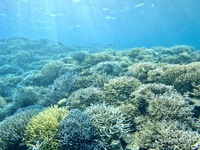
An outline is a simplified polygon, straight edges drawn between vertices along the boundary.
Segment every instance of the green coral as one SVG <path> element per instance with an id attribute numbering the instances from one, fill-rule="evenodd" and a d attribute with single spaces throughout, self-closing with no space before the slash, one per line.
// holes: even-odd
<path id="1" fill-rule="evenodd" d="M 119 76 L 122 72 L 122 70 L 121 63 L 117 61 L 104 61 L 106 62 L 101 62 L 94 66 L 90 68 L 91 72 L 96 73 L 109 75 L 114 76 Z"/>
<path id="2" fill-rule="evenodd" d="M 155 56 L 157 56 L 157 53 L 152 49 L 148 49 L 143 47 L 141 48 L 134 48 L 130 50 L 127 52 L 126 52 L 129 58 L 132 61 L 136 63 L 137 62 L 141 62 L 141 61 L 143 62 L 156 61 Z"/>
<path id="3" fill-rule="evenodd" d="M 74 53 L 70 56 L 73 58 L 73 59 L 80 63 L 83 61 L 84 61 L 84 60 L 88 54 L 88 52 L 86 51 L 78 51 Z"/>
<path id="4" fill-rule="evenodd" d="M 70 109 L 74 108 L 78 108 L 78 109 L 82 110 L 91 105 L 91 104 L 95 104 L 101 102 L 102 102 L 103 96 L 104 95 L 103 91 L 98 88 L 92 87 L 87 87 L 89 88 L 81 89 L 80 89 L 72 93 L 69 97 L 66 104 L 66 105 L 71 108 Z"/>
<path id="5" fill-rule="evenodd" d="M 165 93 L 162 95 L 154 95 L 150 101 L 148 101 L 148 106 L 147 110 L 148 116 L 155 119 L 156 120 L 164 120 L 162 119 L 169 120 L 178 120 L 181 122 L 189 121 L 192 116 L 192 110 L 193 108 L 188 105 L 185 98 L 178 93 L 174 92 L 175 93 Z"/>
<path id="6" fill-rule="evenodd" d="M 200 59 L 198 58 L 200 58 L 198 53 L 196 53 L 196 51 L 193 47 L 184 45 L 176 45 L 178 46 L 174 46 L 170 48 L 158 47 L 153 49 L 158 52 L 160 57 L 159 58 L 159 62 L 163 62 L 173 64 L 187 64 L 195 61 L 199 61 Z"/>
<path id="7" fill-rule="evenodd" d="M 67 110 L 63 108 L 58 108 L 57 106 L 53 106 L 48 108 L 31 119 L 28 124 L 24 135 L 24 142 L 29 148 L 30 149 L 36 148 L 44 150 L 54 150 L 58 149 L 58 144 L 59 142 L 57 138 L 56 137 L 56 133 L 58 129 L 59 123 L 66 115 Z"/>
<path id="8" fill-rule="evenodd" d="M 175 65 L 169 64 L 165 64 L 145 63 L 139 63 L 129 67 L 129 71 L 133 72 L 133 76 L 137 78 L 144 83 L 162 83 L 168 85 L 173 85 L 177 91 L 183 94 L 187 92 L 188 92 L 192 93 L 193 89 L 197 88 L 193 85 L 197 85 L 200 84 L 200 62 L 195 62 L 185 65 L 181 65 L 177 64 Z"/>
<path id="9" fill-rule="evenodd" d="M 126 116 L 129 121 L 130 125 L 131 131 L 134 131 L 136 127 L 135 120 L 136 117 L 141 115 L 142 114 L 138 111 L 137 107 L 130 103 L 125 103 L 127 104 L 123 104 L 119 106 L 120 111 Z"/>
<path id="10" fill-rule="evenodd" d="M 130 101 L 138 110 L 141 114 L 146 115 L 155 120 L 164 120 L 162 119 L 169 120 L 178 120 L 184 122 L 186 121 L 193 122 L 191 118 L 192 116 L 192 112 L 193 108 L 187 103 L 187 97 L 184 97 L 180 94 L 171 86 L 167 86 L 163 84 L 143 84 L 135 91 L 131 94 L 132 99 Z"/>
<path id="11" fill-rule="evenodd" d="M 149 75 L 148 76 L 149 71 L 154 70 L 158 67 L 158 64 L 157 64 L 150 62 L 141 62 L 139 63 L 133 64 L 133 65 L 128 68 L 128 69 L 132 74 L 133 77 L 135 77 L 141 81 L 141 82 L 146 83 L 148 82 L 146 81 Z"/>
<path id="12" fill-rule="evenodd" d="M 164 121 L 150 121 L 148 118 L 140 127 L 140 131 L 136 132 L 135 135 L 135 142 L 133 147 L 136 149 L 145 149 L 172 150 L 193 150 L 199 143 L 200 138 L 200 134 L 199 133 L 185 128 L 188 128 L 183 124 L 178 123 L 180 122 L 175 121 L 175 122 L 163 120 Z"/>
<path id="13" fill-rule="evenodd" d="M 44 66 L 33 78 L 32 80 L 34 81 L 31 81 L 38 84 L 36 85 L 47 85 L 52 84 L 55 79 L 59 76 L 59 71 L 62 67 L 64 64 L 64 62 L 60 61 L 51 61 L 46 64 Z"/>
<path id="14" fill-rule="evenodd" d="M 113 79 L 111 79 L 108 83 L 104 85 L 104 90 L 106 103 L 113 104 L 111 105 L 116 105 L 122 102 L 128 101 L 129 98 L 131 93 L 135 90 L 137 90 L 135 89 L 141 85 L 139 84 L 141 84 L 139 80 L 133 77 L 132 77 L 120 76 L 122 77 L 117 77 Z"/>
<path id="15" fill-rule="evenodd" d="M 103 87 L 106 82 L 107 84 L 108 80 L 112 77 L 104 74 L 98 74 L 96 73 L 92 74 L 88 73 L 84 73 L 80 75 L 79 78 L 77 78 L 76 82 L 75 80 L 74 90 L 78 90 L 78 89 L 90 87 L 90 86 L 95 87 Z M 88 70 L 84 71 L 87 72 L 87 71 Z"/>
<path id="16" fill-rule="evenodd" d="M 97 64 L 101 62 L 108 61 L 114 60 L 112 59 L 114 58 L 110 55 L 108 55 L 110 54 L 105 52 L 102 52 L 98 53 L 91 53 L 87 55 L 86 56 L 86 57 L 83 63 L 84 66 L 89 67 Z"/>

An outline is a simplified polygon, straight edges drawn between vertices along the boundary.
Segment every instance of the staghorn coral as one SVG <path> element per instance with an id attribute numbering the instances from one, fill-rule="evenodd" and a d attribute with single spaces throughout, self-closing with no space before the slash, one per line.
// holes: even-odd
<path id="1" fill-rule="evenodd" d="M 70 108 L 77 108 L 81 110 L 85 110 L 84 109 L 92 104 L 96 104 L 97 103 L 102 102 L 102 101 L 104 97 L 104 95 L 103 91 L 98 88 L 92 87 L 87 87 L 89 88 L 81 89 L 80 89 L 74 92 L 69 96 L 67 100 L 66 105 L 67 106 Z"/>
<path id="2" fill-rule="evenodd" d="M 7 102 L 5 98 L 0 95 L 0 110 L 7 105 Z"/>
<path id="3" fill-rule="evenodd" d="M 187 121 L 191 120 L 192 114 L 192 110 L 193 108 L 188 105 L 186 101 L 186 98 L 182 96 L 178 93 L 174 92 L 170 93 L 165 93 L 161 95 L 154 95 L 151 100 L 148 101 L 148 104 L 147 113 L 149 117 L 154 119 L 157 120 L 177 120 L 181 122 L 189 122 Z"/>
<path id="4" fill-rule="evenodd" d="M 80 63 L 80 62 L 84 61 L 84 60 L 88 54 L 88 52 L 86 51 L 78 51 L 74 53 L 73 53 L 71 57 L 75 60 Z"/>
<path id="5" fill-rule="evenodd" d="M 3 75 L 9 74 L 18 75 L 23 73 L 23 69 L 19 68 L 21 67 L 17 67 L 13 65 L 4 64 L 6 65 L 2 65 L 0 68 L 0 74 Z"/>
<path id="6" fill-rule="evenodd" d="M 55 81 L 54 79 L 54 83 L 47 88 L 46 94 L 47 100 L 45 101 L 46 105 L 54 104 L 61 99 L 67 97 L 72 91 L 76 81 L 78 77 L 78 76 L 73 73 L 68 72 L 62 75 L 58 78 Z"/>
<path id="7" fill-rule="evenodd" d="M 20 66 L 22 68 L 26 69 L 26 68 L 28 65 L 29 64 L 32 62 L 36 61 L 36 59 L 34 55 L 33 51 L 28 51 L 21 50 L 17 51 L 17 52 L 13 54 L 12 59 L 12 64 L 17 65 L 15 66 Z"/>
<path id="8" fill-rule="evenodd" d="M 43 109 L 40 107 L 31 107 L 31 106 L 24 109 L 19 110 L 18 112 L 13 115 L 9 117 L 8 117 L 1 122 L 0 123 L 0 140 L 1 148 L 4 150 L 5 150 L 23 149 L 24 147 L 22 144 L 23 135 L 25 131 L 27 125 L 30 119 L 41 111 Z"/>
<path id="9" fill-rule="evenodd" d="M 92 150 L 97 149 L 101 150 L 101 146 L 99 142 L 98 141 L 98 134 L 96 134 L 95 129 L 89 116 L 89 115 L 77 109 L 72 109 L 68 114 L 66 118 L 60 123 L 58 133 L 57 131 L 57 136 L 60 142 L 59 143 L 60 149 L 63 150 Z"/>
<path id="10" fill-rule="evenodd" d="M 52 106 L 54 107 L 50 107 L 41 112 L 37 115 L 32 118 L 29 122 L 27 126 L 24 134 L 24 138 L 23 140 L 25 145 L 27 145 L 29 149 L 33 149 L 34 147 L 38 147 L 38 149 L 47 150 L 54 150 L 58 149 L 58 145 L 59 141 L 56 137 L 57 129 L 58 131 L 59 122 L 66 116 L 67 110 L 63 108 L 59 108 L 56 106 Z"/>
<path id="11" fill-rule="evenodd" d="M 187 97 L 184 97 L 180 94 L 171 86 L 167 86 L 163 84 L 143 84 L 135 91 L 131 93 L 131 98 L 130 103 L 132 103 L 138 110 L 141 114 L 150 116 L 152 118 L 156 120 L 166 119 L 168 120 L 175 119 L 185 121 L 192 116 L 192 110 L 193 108 L 188 105 L 187 101 Z"/>
<path id="12" fill-rule="evenodd" d="M 130 103 L 125 103 L 127 104 L 123 104 L 119 106 L 120 111 L 126 116 L 127 120 L 129 120 L 131 132 L 135 131 L 136 126 L 135 121 L 135 119 L 136 117 L 141 115 L 142 114 L 138 111 L 137 107 Z"/>
<path id="13" fill-rule="evenodd" d="M 106 62 L 101 62 L 97 64 L 97 65 L 90 68 L 91 72 L 93 72 L 103 74 L 114 76 L 119 76 L 121 74 L 122 70 L 122 68 L 120 62 L 114 61 L 104 61 Z"/>
<path id="14" fill-rule="evenodd" d="M 105 95 L 105 99 L 106 103 L 113 104 L 111 105 L 116 105 L 123 102 L 128 101 L 129 98 L 131 93 L 135 90 L 137 90 L 135 89 L 141 85 L 139 84 L 141 84 L 139 80 L 133 77 L 132 77 L 120 76 L 122 77 L 117 77 L 113 79 L 109 80 L 110 81 L 106 84 L 105 84 L 103 88 L 104 90 Z"/>
<path id="15" fill-rule="evenodd" d="M 120 143 L 120 137 L 121 139 L 122 135 L 130 131 L 130 125 L 127 119 L 127 118 L 118 107 L 108 106 L 104 103 L 102 104 L 97 104 L 86 108 L 86 112 L 88 113 L 91 118 L 92 122 L 95 126 L 97 128 L 97 132 L 98 132 L 104 145 L 107 145 L 108 148 L 112 141 L 113 140 L 118 140 Z"/>
<path id="16" fill-rule="evenodd" d="M 133 147 L 136 149 L 147 150 L 145 149 L 168 150 L 172 150 L 170 149 L 177 150 L 193 150 L 198 146 L 200 138 L 200 133 L 196 132 L 186 128 L 184 124 L 182 124 L 176 121 L 173 122 L 164 120 L 160 121 L 153 121 L 149 119 L 148 118 L 145 122 L 141 124 L 140 129 L 140 130 L 135 133 L 135 142 Z"/>
<path id="17" fill-rule="evenodd" d="M 101 52 L 97 53 L 91 53 L 87 55 L 86 56 L 85 61 L 84 59 L 83 65 L 87 67 L 90 67 L 97 64 L 101 62 L 109 61 L 113 60 L 113 58 L 110 54 L 109 56 L 109 53 L 104 52 Z"/>
<path id="18" fill-rule="evenodd" d="M 9 103 L 2 108 L 0 110 L 0 121 L 4 119 L 6 117 L 10 115 L 13 115 L 17 110 L 18 108 L 19 110 L 20 106 L 18 103 L 14 102 L 10 103 Z"/>
<path id="19" fill-rule="evenodd" d="M 157 61 L 157 59 L 155 59 L 158 54 L 152 49 L 147 49 L 143 47 L 141 48 L 134 48 L 130 50 L 129 49 L 126 53 L 129 58 L 132 62 L 146 62 L 153 61 Z"/>
<path id="20" fill-rule="evenodd" d="M 159 59 L 158 57 L 159 62 L 161 62 L 173 64 L 187 64 L 195 61 L 199 61 L 200 60 L 200 56 L 199 54 L 193 47 L 185 45 L 178 45 L 169 48 L 159 47 L 152 48 L 158 53 Z"/>
<path id="21" fill-rule="evenodd" d="M 142 63 L 136 64 L 128 68 L 132 72 L 133 76 L 139 79 L 144 83 L 162 83 L 168 85 L 173 85 L 177 91 L 183 94 L 187 92 L 193 93 L 192 92 L 194 88 L 195 90 L 195 86 L 193 85 L 197 85 L 200 84 L 200 62 L 195 62 L 185 65 L 180 65 L 164 64 L 146 63 Z"/>
<path id="22" fill-rule="evenodd" d="M 48 85 L 53 83 L 53 82 L 59 75 L 59 71 L 62 67 L 64 64 L 64 62 L 60 61 L 51 61 L 49 62 L 43 66 L 43 67 L 40 71 L 39 70 L 37 74 L 35 74 L 32 80 L 32 82 L 39 86 L 43 85 L 44 86 Z"/>
<path id="23" fill-rule="evenodd" d="M 158 67 L 158 64 L 157 64 L 150 62 L 142 62 L 134 64 L 128 68 L 129 72 L 132 73 L 132 76 L 140 80 L 141 82 L 145 83 L 148 81 L 146 81 L 149 75 L 148 76 L 149 71 L 154 70 Z"/>
<path id="24" fill-rule="evenodd" d="M 144 116 L 148 117 L 153 120 L 159 121 L 160 120 L 168 120 L 166 121 L 172 120 L 181 122 L 185 122 L 186 125 L 190 128 L 194 130 L 199 130 L 200 128 L 200 124 L 193 117 L 193 106 L 189 105 L 188 100 L 190 100 L 187 96 L 183 96 L 179 93 L 172 87 L 161 84 L 145 84 L 147 85 L 142 85 L 135 91 L 131 94 L 132 100 L 131 98 L 130 103 L 134 105 L 136 109 L 140 116 Z M 135 123 L 134 118 L 133 121 Z"/>
<path id="25" fill-rule="evenodd" d="M 40 93 L 37 91 L 41 88 L 37 87 L 29 86 L 24 87 L 22 86 L 20 87 L 19 87 L 15 90 L 13 95 L 12 96 L 13 101 L 17 103 L 18 103 L 19 106 L 24 107 L 25 107 L 36 104 L 40 99 Z"/>
<path id="26" fill-rule="evenodd" d="M 105 83 L 109 82 L 107 81 L 112 77 L 105 74 L 99 74 L 95 73 L 93 74 L 81 74 L 77 79 L 74 86 L 74 90 L 78 90 L 78 89 L 90 87 L 90 86 L 95 87 L 103 87 Z"/>
<path id="27" fill-rule="evenodd" d="M 132 62 L 136 63 L 141 62 L 153 62 L 160 63 L 179 64 L 186 64 L 200 60 L 200 55 L 193 47 L 185 45 L 178 45 L 169 48 L 163 47 L 153 47 L 149 49 L 143 47 L 139 48 L 135 48 L 125 51 L 124 54 L 126 54 Z"/>

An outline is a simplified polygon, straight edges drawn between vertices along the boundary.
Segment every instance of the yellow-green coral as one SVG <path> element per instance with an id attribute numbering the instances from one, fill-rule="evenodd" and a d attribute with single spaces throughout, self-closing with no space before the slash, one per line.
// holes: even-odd
<path id="1" fill-rule="evenodd" d="M 31 119 L 27 126 L 24 136 L 24 140 L 25 144 L 29 147 L 29 149 L 35 148 L 39 148 L 43 150 L 54 150 L 58 149 L 58 140 L 56 137 L 56 133 L 58 129 L 59 123 L 66 115 L 67 110 L 64 108 L 58 108 L 57 106 L 53 106 L 48 108 Z"/>

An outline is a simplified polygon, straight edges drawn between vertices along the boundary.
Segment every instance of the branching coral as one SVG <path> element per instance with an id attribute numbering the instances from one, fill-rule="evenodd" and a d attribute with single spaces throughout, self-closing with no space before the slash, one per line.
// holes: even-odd
<path id="1" fill-rule="evenodd" d="M 154 70 L 157 68 L 157 64 L 150 62 L 142 62 L 134 64 L 128 68 L 131 73 L 132 73 L 133 77 L 135 77 L 141 81 L 141 82 L 145 83 L 148 81 L 146 81 L 149 75 L 148 76 L 149 71 Z"/>
<path id="2" fill-rule="evenodd" d="M 113 79 L 112 79 L 106 84 L 104 86 L 105 95 L 106 103 L 111 103 L 109 104 L 115 105 L 128 100 L 130 96 L 130 95 L 135 89 L 141 85 L 139 84 L 141 84 L 139 80 L 133 77 L 120 76 L 122 77 L 117 77 Z"/>
<path id="3" fill-rule="evenodd" d="M 108 61 L 110 61 L 114 58 L 112 56 L 105 52 L 100 52 L 102 53 L 92 53 L 87 55 L 84 62 L 83 61 L 84 66 L 88 66 L 89 67 L 97 64 L 101 62 Z"/>
<path id="4" fill-rule="evenodd" d="M 37 85 L 47 85 L 52 84 L 55 79 L 59 76 L 59 71 L 64 64 L 64 62 L 60 61 L 50 61 L 49 63 L 45 64 L 43 68 L 36 74 L 35 75 L 32 80 L 32 82 L 33 82 Z"/>
<path id="5" fill-rule="evenodd" d="M 186 122 L 189 127 L 192 128 L 199 128 L 199 125 L 195 123 L 194 119 L 192 117 L 192 113 L 193 107 L 190 106 L 187 101 L 188 98 L 183 96 L 176 91 L 173 87 L 164 85 L 162 84 L 145 84 L 147 85 L 142 85 L 135 91 L 131 94 L 132 99 L 130 101 L 138 110 L 143 116 L 147 116 L 151 118 L 153 120 L 176 120 L 182 122 Z"/>
<path id="6" fill-rule="evenodd" d="M 141 61 L 143 62 L 156 61 L 156 59 L 152 59 L 156 57 L 157 53 L 152 49 L 147 49 L 143 47 L 141 48 L 134 48 L 130 50 L 127 52 L 126 52 L 129 57 L 129 59 L 130 59 L 134 62 L 141 62 Z"/>
<path id="7" fill-rule="evenodd" d="M 186 103 L 185 98 L 178 93 L 174 93 L 165 93 L 162 95 L 154 95 L 150 101 L 148 101 L 148 105 L 147 112 L 150 117 L 155 119 L 156 120 L 164 120 L 162 119 L 171 120 L 179 120 L 180 122 L 184 122 L 190 120 L 189 118 L 191 118 L 192 114 L 192 107 L 191 107 Z"/>
<path id="8" fill-rule="evenodd" d="M 24 107 L 25 107 L 36 104 L 40 99 L 40 96 L 38 92 L 37 91 L 38 88 L 36 87 L 29 86 L 25 87 L 20 87 L 16 89 L 14 95 L 13 93 L 12 99 L 17 103 L 18 103 L 19 106 Z"/>
<path id="9" fill-rule="evenodd" d="M 49 86 L 46 93 L 47 93 L 47 96 L 46 105 L 54 104 L 61 99 L 64 98 L 69 95 L 72 91 L 76 80 L 77 80 L 78 76 L 73 73 L 67 72 L 69 73 L 66 73 L 55 80 L 53 84 Z"/>
<path id="10" fill-rule="evenodd" d="M 66 105 L 71 108 L 77 108 L 81 110 L 85 110 L 84 109 L 92 104 L 95 104 L 103 101 L 104 94 L 103 91 L 98 88 L 92 87 L 87 87 L 89 88 L 81 89 L 80 89 L 72 93 L 67 100 L 67 101 Z"/>
<path id="11" fill-rule="evenodd" d="M 0 94 L 0 109 L 2 109 L 5 105 L 6 107 L 7 102 L 6 102 L 5 98 L 3 98 Z"/>
<path id="12" fill-rule="evenodd" d="M 100 134 L 101 138 L 101 139 L 105 145 L 109 145 L 112 141 L 113 139 L 120 140 L 121 136 L 126 133 L 129 132 L 130 128 L 130 125 L 127 119 L 120 109 L 118 107 L 108 106 L 103 103 L 104 104 L 100 104 L 89 106 L 91 107 L 86 108 L 86 111 L 90 116 L 93 123 L 98 130 L 96 131 Z"/>
<path id="13" fill-rule="evenodd" d="M 104 74 L 115 76 L 119 76 L 122 71 L 122 68 L 120 62 L 114 61 L 108 61 L 104 62 L 101 62 L 99 63 L 95 66 L 89 69 L 93 72 L 99 73 L 101 74 L 106 73 Z"/>
<path id="14" fill-rule="evenodd" d="M 150 149 L 169 150 L 173 149 L 180 150 L 192 150 L 197 146 L 200 139 L 200 134 L 197 132 L 186 129 L 185 125 L 178 122 L 177 121 L 173 122 L 164 120 L 162 121 L 153 121 L 147 120 L 145 123 L 141 124 L 140 128 L 141 130 L 135 133 L 135 148 L 146 149 Z"/>
<path id="15" fill-rule="evenodd" d="M 200 64 L 199 62 L 196 62 L 185 65 L 180 65 L 176 64 L 176 65 L 169 64 L 165 64 L 145 63 L 139 63 L 129 67 L 129 69 L 133 74 L 133 76 L 137 78 L 144 83 L 162 83 L 168 85 L 173 85 L 177 91 L 178 90 L 180 93 L 191 92 L 195 87 L 193 86 L 195 82 L 195 86 L 196 85 L 200 84 Z"/>
<path id="16" fill-rule="evenodd" d="M 56 133 L 58 129 L 59 123 L 66 115 L 67 110 L 63 108 L 59 108 L 56 106 L 52 107 L 50 107 L 45 110 L 41 112 L 30 120 L 27 126 L 26 130 L 24 134 L 24 143 L 30 148 L 28 149 L 32 149 L 35 147 L 39 147 L 39 149 L 46 150 L 54 150 L 58 149 L 58 144 L 59 140 L 56 137 Z"/>
<path id="17" fill-rule="evenodd" d="M 57 131 L 57 136 L 60 141 L 59 144 L 61 150 L 89 150 L 100 149 L 101 146 L 99 142 L 98 141 L 98 136 L 95 131 L 95 129 L 89 116 L 89 115 L 77 109 L 70 110 L 66 118 L 60 123 L 58 133 Z"/>
<path id="18" fill-rule="evenodd" d="M 22 141 L 23 135 L 25 131 L 27 125 L 29 121 L 33 116 L 37 114 L 41 111 L 41 107 L 28 107 L 28 108 L 20 110 L 12 116 L 8 117 L 1 122 L 0 123 L 0 141 L 1 147 L 3 150 L 12 149 L 18 149 L 23 147 L 22 145 Z"/>
<path id="19" fill-rule="evenodd" d="M 94 87 L 103 87 L 106 82 L 107 84 L 108 80 L 112 77 L 105 74 L 96 74 L 98 73 L 90 74 L 84 74 L 84 73 L 78 78 L 77 79 L 75 83 L 74 89 L 77 90 L 82 88 L 86 88 L 91 86 Z"/>

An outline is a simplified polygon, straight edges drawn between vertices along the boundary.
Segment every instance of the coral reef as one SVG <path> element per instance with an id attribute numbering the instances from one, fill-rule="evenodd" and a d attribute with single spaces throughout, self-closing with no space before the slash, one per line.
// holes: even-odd
<path id="1" fill-rule="evenodd" d="M 106 62 L 101 62 L 99 63 L 95 66 L 91 68 L 91 71 L 95 73 L 103 74 L 104 73 L 108 75 L 115 76 L 119 76 L 121 74 L 122 70 L 121 64 L 119 62 L 115 61 L 104 61 Z"/>
<path id="2" fill-rule="evenodd" d="M 104 103 L 100 104 L 96 104 L 86 108 L 86 112 L 88 113 L 91 118 L 92 122 L 97 129 L 97 131 L 99 134 L 103 143 L 109 148 L 109 146 L 111 143 L 113 139 L 118 140 L 120 143 L 120 137 L 121 139 L 122 135 L 130 131 L 130 125 L 126 117 L 119 108 L 111 106 L 108 106 Z"/>
<path id="3" fill-rule="evenodd" d="M 144 63 L 141 63 L 135 64 L 128 69 L 133 73 L 133 76 L 139 79 L 140 79 L 141 82 L 146 83 L 162 83 L 168 85 L 173 85 L 178 91 L 182 93 L 191 92 L 195 89 L 195 85 L 198 85 L 200 80 L 199 78 L 200 72 L 200 64 L 199 62 L 196 62 L 185 65 L 181 65 L 177 64 L 178 65 L 166 64 Z"/>
<path id="4" fill-rule="evenodd" d="M 24 138 L 23 140 L 25 145 L 28 146 L 29 149 L 33 149 L 35 148 L 45 150 L 57 150 L 59 141 L 56 137 L 57 129 L 58 131 L 59 122 L 66 116 L 67 110 L 63 108 L 58 108 L 57 106 L 53 106 L 46 109 L 35 116 L 29 121 L 24 134 Z"/>
<path id="5" fill-rule="evenodd" d="M 93 74 L 89 74 L 85 73 L 87 74 L 81 74 L 77 79 L 74 86 L 74 90 L 77 90 L 83 88 L 92 87 L 96 87 L 100 88 L 104 86 L 104 84 L 108 82 L 112 77 L 104 74 L 99 74 L 95 73 Z"/>
<path id="6" fill-rule="evenodd" d="M 113 59 L 112 56 L 107 53 L 103 52 L 98 52 L 100 53 L 92 53 L 87 55 L 84 62 L 83 61 L 83 65 L 87 66 L 88 67 L 93 66 L 101 62 L 110 61 Z"/>
<path id="7" fill-rule="evenodd" d="M 45 102 L 45 105 L 51 105 L 57 103 L 57 101 L 58 101 L 63 98 L 67 97 L 72 91 L 75 84 L 76 79 L 77 81 L 78 76 L 73 73 L 68 72 L 62 75 L 58 78 L 55 81 L 54 79 L 54 83 L 48 87 L 47 92 L 46 90 L 47 96 L 46 95 L 47 99 Z"/>
<path id="8" fill-rule="evenodd" d="M 0 133 L 0 149 L 4 150 L 15 149 L 25 150 L 30 149 L 92 149 L 107 150 L 139 149 L 143 150 L 148 149 L 200 149 L 200 144 L 199 140 L 200 122 L 200 52 L 192 47 L 185 45 L 179 45 L 167 48 L 165 47 L 154 47 L 150 48 L 140 47 L 128 49 L 119 49 L 100 47 L 96 46 L 90 47 L 67 47 L 60 42 L 47 40 L 32 40 L 21 37 L 22 38 L 10 38 L 0 40 Z M 59 107 L 51 106 L 57 103 Z M 43 112 L 41 107 L 47 108 Z"/>
<path id="9" fill-rule="evenodd" d="M 161 65 L 160 64 L 156 64 L 151 62 L 140 62 L 135 64 L 134 64 L 128 68 L 130 72 L 128 72 L 132 75 L 131 76 L 135 77 L 141 81 L 143 83 L 147 83 L 147 81 L 146 81 L 149 75 L 148 76 L 149 71 L 154 70 L 158 67 L 157 66 Z"/>
<path id="10" fill-rule="evenodd" d="M 132 148 L 139 149 L 165 149 L 172 150 L 170 149 L 185 150 L 193 150 L 198 147 L 197 146 L 199 143 L 200 135 L 196 132 L 189 130 L 186 129 L 185 125 L 175 121 L 176 122 L 169 121 L 169 122 L 164 120 L 162 121 L 156 121 L 145 120 L 147 121 L 140 126 L 140 131 L 136 132 L 135 135 L 135 143 Z"/>
<path id="11" fill-rule="evenodd" d="M 84 60 L 88 54 L 88 52 L 86 51 L 78 51 L 74 53 L 73 52 L 72 57 L 73 59 L 79 62 L 79 63 L 84 61 Z"/>
<path id="12" fill-rule="evenodd" d="M 98 136 L 95 131 L 95 129 L 89 116 L 89 115 L 77 109 L 71 109 L 73 110 L 69 111 L 67 117 L 60 123 L 58 133 L 57 131 L 57 136 L 60 141 L 59 144 L 61 150 L 82 150 L 86 149 L 88 150 L 101 149 L 101 147 L 103 148 L 98 141 Z"/>
<path id="13" fill-rule="evenodd" d="M 40 99 L 39 94 L 37 91 L 37 87 L 28 86 L 26 87 L 19 87 L 15 90 L 13 95 L 12 96 L 13 101 L 17 103 L 19 103 L 17 104 L 21 107 L 26 107 L 31 105 L 35 105 Z"/>
<path id="14" fill-rule="evenodd" d="M 34 81 L 43 85 L 48 85 L 52 83 L 59 75 L 59 71 L 64 63 L 61 61 L 54 61 L 50 62 L 46 64 L 45 65 L 39 73 L 34 77 Z"/>
<path id="15" fill-rule="evenodd" d="M 135 90 L 137 90 L 135 89 L 141 85 L 139 84 L 141 84 L 139 80 L 133 77 L 121 76 L 122 77 L 117 77 L 113 79 L 109 80 L 109 82 L 104 85 L 104 90 L 106 103 L 109 103 L 113 105 L 116 105 L 125 101 L 128 101 L 129 98 L 131 93 Z"/>
<path id="16" fill-rule="evenodd" d="M 22 144 L 23 135 L 25 131 L 27 125 L 31 118 L 37 114 L 42 110 L 41 107 L 28 107 L 28 108 L 20 110 L 12 116 L 8 117 L 1 122 L 0 123 L 0 140 L 1 148 L 4 150 L 18 149 L 22 149 L 25 148 Z"/>
<path id="17" fill-rule="evenodd" d="M 1 109 L 7 105 L 6 99 L 4 97 L 0 96 L 0 109 Z"/>
<path id="18" fill-rule="evenodd" d="M 104 96 L 104 95 L 103 91 L 98 88 L 93 87 L 89 87 L 87 88 L 81 89 L 74 92 L 70 95 L 66 101 L 66 106 L 70 108 L 77 108 L 81 110 L 83 110 L 92 104 L 94 104 L 101 103 Z"/>
<path id="19" fill-rule="evenodd" d="M 0 121 L 1 121 L 6 117 L 12 115 L 19 109 L 20 109 L 20 105 L 18 103 L 14 102 L 10 103 L 6 103 L 8 104 L 6 105 L 2 108 L 0 110 Z"/>
<path id="20" fill-rule="evenodd" d="M 170 86 L 168 86 L 161 84 L 145 84 L 147 85 L 142 85 L 135 91 L 131 94 L 132 100 L 131 98 L 130 103 L 134 105 L 139 113 L 140 115 L 147 116 L 152 119 L 157 121 L 162 120 L 175 120 L 181 122 L 185 122 L 190 128 L 194 128 L 198 129 L 200 126 L 196 124 L 194 119 L 192 118 L 193 114 L 193 108 L 189 103 L 188 98 L 187 96 L 183 96 Z"/>

